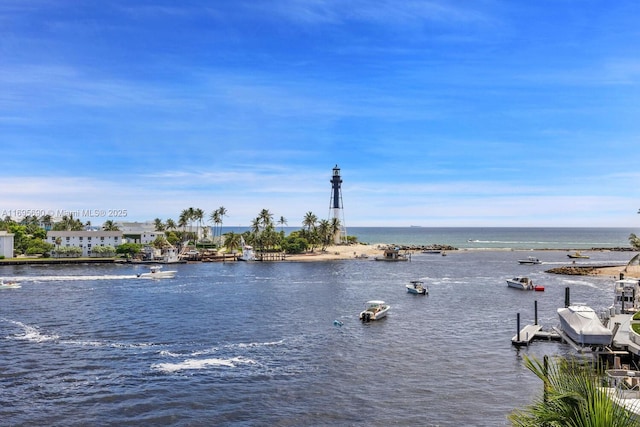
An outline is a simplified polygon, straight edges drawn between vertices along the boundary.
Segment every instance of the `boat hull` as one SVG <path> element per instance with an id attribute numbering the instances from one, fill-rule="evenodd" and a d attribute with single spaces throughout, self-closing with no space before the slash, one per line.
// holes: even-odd
<path id="1" fill-rule="evenodd" d="M 512 279 L 508 279 L 507 281 L 508 287 L 521 290 L 533 290 L 534 288 L 533 282 L 526 278 L 514 278 Z"/>
<path id="2" fill-rule="evenodd" d="M 612 332 L 602 324 L 594 310 L 589 307 L 583 306 L 570 306 L 565 308 L 561 308 L 557 310 L 559 317 L 561 330 L 573 341 L 578 344 L 583 346 L 592 345 L 610 345 L 612 338 Z"/>

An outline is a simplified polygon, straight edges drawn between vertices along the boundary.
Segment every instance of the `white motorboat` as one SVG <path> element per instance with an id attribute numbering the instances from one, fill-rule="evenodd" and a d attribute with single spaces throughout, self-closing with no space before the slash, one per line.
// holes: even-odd
<path id="1" fill-rule="evenodd" d="M 415 294 L 425 295 L 428 294 L 428 288 L 424 283 L 423 281 L 417 280 L 413 280 L 407 285 L 406 286 L 408 293 Z"/>
<path id="2" fill-rule="evenodd" d="M 598 345 L 609 345 L 612 340 L 612 331 L 605 327 L 596 313 L 592 308 L 584 305 L 575 304 L 564 308 L 559 308 L 557 311 L 560 321 L 560 329 L 573 341 L 579 345 L 585 346 Z"/>
<path id="3" fill-rule="evenodd" d="M 21 288 L 21 286 L 18 282 L 12 281 L 8 281 L 6 282 L 2 279 L 0 279 L 0 289 L 16 289 Z"/>
<path id="4" fill-rule="evenodd" d="M 640 279 L 621 279 L 614 282 L 614 302 L 610 309 L 614 312 L 609 314 L 623 314 L 634 313 L 640 310 Z"/>
<path id="5" fill-rule="evenodd" d="M 533 282 L 530 278 L 526 277 L 515 277 L 511 279 L 507 279 L 507 283 L 509 287 L 522 290 L 533 290 L 534 286 Z"/>
<path id="6" fill-rule="evenodd" d="M 608 387 L 603 388 L 611 399 L 619 406 L 624 408 L 637 416 L 640 416 L 640 371 L 624 369 L 611 369 L 605 371 Z"/>
<path id="7" fill-rule="evenodd" d="M 369 322 L 374 320 L 378 320 L 385 317 L 390 308 L 390 306 L 381 300 L 373 300 L 365 302 L 365 309 L 360 313 L 359 318 L 362 322 Z"/>
<path id="8" fill-rule="evenodd" d="M 535 265 L 533 264 L 541 264 L 541 262 L 538 258 L 531 256 L 530 256 L 525 259 L 521 259 L 517 261 L 521 264 Z"/>
<path id="9" fill-rule="evenodd" d="M 141 273 L 136 276 L 140 278 L 151 279 L 156 279 L 175 278 L 176 270 L 168 270 L 166 271 L 162 270 L 162 266 L 156 265 L 158 266 L 151 266 L 149 272 L 145 273 Z"/>

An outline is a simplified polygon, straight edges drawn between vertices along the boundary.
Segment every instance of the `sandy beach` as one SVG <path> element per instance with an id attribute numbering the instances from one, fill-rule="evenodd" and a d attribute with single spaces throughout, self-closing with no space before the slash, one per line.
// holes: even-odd
<path id="1" fill-rule="evenodd" d="M 389 246 L 385 244 L 356 244 L 352 245 L 336 245 L 327 247 L 325 251 L 316 250 L 315 252 L 302 254 L 290 255 L 285 256 L 287 261 L 311 261 L 334 260 L 357 259 L 357 257 L 365 257 L 372 258 L 383 254 L 384 247 Z"/>

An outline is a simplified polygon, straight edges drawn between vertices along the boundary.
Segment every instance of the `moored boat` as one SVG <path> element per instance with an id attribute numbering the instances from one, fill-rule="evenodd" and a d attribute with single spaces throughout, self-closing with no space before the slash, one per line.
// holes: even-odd
<path id="1" fill-rule="evenodd" d="M 587 259 L 591 258 L 587 255 L 583 255 L 581 252 L 577 251 L 572 254 L 567 254 L 568 257 L 574 259 L 580 258 Z"/>
<path id="2" fill-rule="evenodd" d="M 374 320 L 378 320 L 385 317 L 390 308 L 390 306 L 381 300 L 370 300 L 365 303 L 365 309 L 359 315 L 359 319 L 363 322 L 369 322 Z"/>
<path id="3" fill-rule="evenodd" d="M 640 279 L 621 279 L 614 282 L 614 300 L 610 310 L 614 312 L 610 314 L 621 314 L 634 313 L 640 310 Z"/>
<path id="4" fill-rule="evenodd" d="M 160 265 L 150 266 L 150 271 L 146 273 L 140 273 L 136 276 L 139 278 L 154 279 L 175 278 L 176 270 L 171 270 L 163 271 Z"/>
<path id="5" fill-rule="evenodd" d="M 586 346 L 609 345 L 613 338 L 611 330 L 604 326 L 595 311 L 591 308 L 584 305 L 576 304 L 563 308 L 559 308 L 557 311 L 560 321 L 560 329 L 573 341 L 579 345 Z"/>
<path id="6" fill-rule="evenodd" d="M 424 283 L 423 281 L 419 280 L 413 280 L 407 285 L 406 286 L 408 293 L 415 294 L 425 295 L 428 294 L 428 288 Z"/>
<path id="7" fill-rule="evenodd" d="M 511 279 L 507 279 L 507 283 L 509 287 L 521 290 L 534 290 L 533 280 L 527 277 L 515 277 Z"/>
<path id="8" fill-rule="evenodd" d="M 383 255 L 379 257 L 375 257 L 374 260 L 379 261 L 409 261 L 409 256 L 405 253 L 400 253 L 400 249 L 396 247 L 397 248 L 388 248 L 384 250 Z"/>
<path id="9" fill-rule="evenodd" d="M 538 258 L 531 256 L 530 256 L 525 259 L 520 259 L 517 261 L 521 264 L 527 264 L 531 265 L 536 264 L 541 264 L 541 262 Z"/>

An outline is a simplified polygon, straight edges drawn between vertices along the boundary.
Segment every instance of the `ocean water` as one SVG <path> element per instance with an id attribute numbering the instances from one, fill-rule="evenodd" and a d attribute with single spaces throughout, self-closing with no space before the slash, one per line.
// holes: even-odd
<path id="1" fill-rule="evenodd" d="M 521 350 L 511 346 L 518 312 L 523 324 L 534 322 L 534 304 L 537 300 L 539 321 L 546 330 L 558 324 L 556 309 L 563 306 L 565 288 L 569 286 L 573 301 L 586 303 L 598 310 L 611 305 L 613 277 L 562 276 L 545 273 L 549 268 L 571 263 L 565 250 L 521 250 L 460 250 L 444 256 L 415 253 L 410 262 L 392 263 L 358 260 L 319 262 L 229 263 L 184 264 L 164 267 L 177 270 L 176 278 L 155 281 L 135 278 L 146 267 L 139 265 L 0 266 L 0 278 L 21 280 L 21 289 L 0 290 L 0 413 L 1 425 L 95 426 L 303 426 L 507 426 L 506 416 L 516 408 L 522 408 L 543 391 L 540 381 L 523 366 L 523 355 L 571 355 L 574 351 L 564 343 L 539 341 Z M 366 300 L 383 299 L 392 306 L 388 318 L 363 325 L 357 317 Z M 578 263 L 626 263 L 635 253 L 599 250 Z M 545 287 L 545 292 L 523 292 L 506 287 L 506 278 L 524 274 Z M 478 232 L 459 234 L 489 241 L 552 241 L 545 235 L 510 236 L 489 235 Z M 424 278 L 431 292 L 426 297 L 408 294 L 404 285 L 415 278 Z M 619 230 L 591 241 L 618 247 Z M 517 259 L 530 255 L 541 258 L 543 265 L 519 265 Z M 558 245 L 581 241 L 583 231 Z"/>

